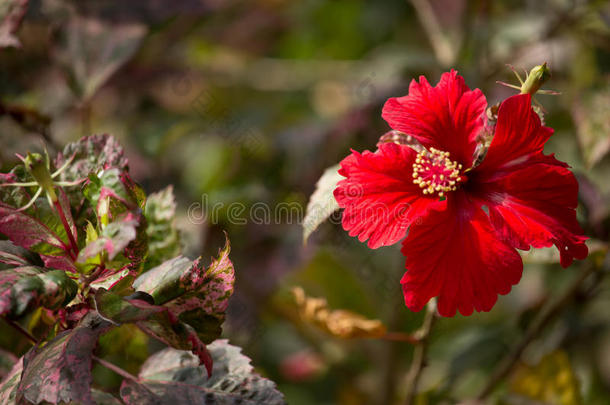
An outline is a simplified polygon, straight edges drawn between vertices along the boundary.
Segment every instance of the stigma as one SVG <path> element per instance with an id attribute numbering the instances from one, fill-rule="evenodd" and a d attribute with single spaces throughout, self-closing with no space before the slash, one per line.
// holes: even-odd
<path id="1" fill-rule="evenodd" d="M 413 167 L 413 183 L 419 186 L 422 190 L 423 194 L 436 194 L 440 197 L 444 197 L 448 191 L 455 191 L 459 182 L 463 180 L 463 177 L 459 175 L 463 165 L 449 159 L 449 152 L 440 151 L 434 148 L 430 148 L 419 153 L 416 157 Z"/>

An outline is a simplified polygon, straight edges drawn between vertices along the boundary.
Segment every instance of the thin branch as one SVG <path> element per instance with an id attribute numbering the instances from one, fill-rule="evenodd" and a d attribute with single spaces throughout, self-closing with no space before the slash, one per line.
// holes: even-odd
<path id="1" fill-rule="evenodd" d="M 422 327 L 419 333 L 419 340 L 415 348 L 410 370 L 408 375 L 407 386 L 407 395 L 405 405 L 409 405 L 413 404 L 419 380 L 422 372 L 426 364 L 426 358 L 428 346 L 428 340 L 435 320 L 436 302 L 432 302 L 427 305 L 427 310 Z"/>
<path id="2" fill-rule="evenodd" d="M 378 338 L 383 340 L 401 342 L 406 342 L 415 345 L 419 344 L 421 340 L 413 335 L 411 334 L 400 332 L 386 332 L 388 333 Z"/>
<path id="3" fill-rule="evenodd" d="M 35 345 L 38 344 L 38 340 L 20 325 L 16 322 L 5 317 L 3 318 L 5 322 L 8 324 L 17 331 L 28 339 L 31 343 Z"/>
<path id="4" fill-rule="evenodd" d="M 442 25 L 439 21 L 429 1 L 430 0 L 410 0 L 425 31 L 429 39 L 435 54 L 439 62 L 445 66 L 449 66 L 453 64 L 455 60 L 458 48 L 451 44 L 447 36 L 442 31 L 441 27 Z"/>
<path id="5" fill-rule="evenodd" d="M 511 371 L 527 347 L 540 333 L 550 321 L 558 315 L 561 311 L 573 298 L 578 292 L 583 282 L 593 273 L 599 268 L 590 262 L 581 273 L 574 279 L 570 285 L 557 300 L 545 307 L 532 322 L 519 342 L 514 346 L 503 360 L 499 364 L 492 374 L 487 383 L 478 396 L 478 400 L 483 400 L 491 394 L 495 388 Z M 606 256 L 607 263 L 610 256 Z"/>
<path id="6" fill-rule="evenodd" d="M 92 355 L 92 359 L 94 360 L 104 367 L 114 372 L 122 377 L 133 381 L 139 383 L 139 379 L 125 370 L 109 362 L 94 355 Z"/>

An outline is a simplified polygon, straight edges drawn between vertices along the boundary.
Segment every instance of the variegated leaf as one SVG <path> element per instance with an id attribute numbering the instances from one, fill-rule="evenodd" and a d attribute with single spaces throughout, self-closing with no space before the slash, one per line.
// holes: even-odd
<path id="1" fill-rule="evenodd" d="M 219 337 L 229 299 L 233 293 L 234 281 L 234 270 L 233 265 L 229 258 L 230 246 L 227 238 L 225 247 L 219 253 L 218 257 L 206 268 L 201 257 L 192 263 L 183 257 L 173 259 L 141 275 L 133 284 L 135 289 L 150 294 L 158 305 L 163 305 L 182 321 L 187 323 L 195 329 L 203 342 L 208 343 Z"/>
<path id="2" fill-rule="evenodd" d="M 170 186 L 160 191 L 149 195 L 147 199 L 144 214 L 147 221 L 147 228 L 146 232 L 148 237 L 149 252 L 146 263 L 145 269 L 149 269 L 158 265 L 165 261 L 177 256 L 181 253 L 180 237 L 175 225 L 175 218 L 176 204 L 173 192 L 173 187 Z"/>
<path id="3" fill-rule="evenodd" d="M 55 309 L 67 305 L 77 293 L 78 285 L 61 270 L 55 270 L 44 273 L 42 269 L 32 266 L 29 266 L 0 271 L 0 315 L 12 318 L 18 318 L 34 307 L 41 306 L 50 309 Z"/>
<path id="4" fill-rule="evenodd" d="M 210 377 L 200 367 L 196 367 L 194 360 L 188 353 L 171 349 L 166 349 L 154 355 L 145 362 L 139 375 L 141 383 L 124 380 L 121 389 L 121 397 L 127 405 L 146 403 L 181 405 L 197 403 L 211 403 L 227 405 L 239 404 L 244 405 L 284 405 L 285 401 L 273 382 L 258 375 L 250 364 L 250 359 L 243 355 L 240 348 L 231 345 L 225 340 L 219 340 L 208 346 L 214 363 L 214 368 Z"/>
<path id="5" fill-rule="evenodd" d="M 76 328 L 62 332 L 44 346 L 35 346 L 24 356 L 23 365 L 23 371 L 17 394 L 17 401 L 25 400 L 36 405 L 44 401 L 54 404 L 73 401 L 85 405 L 95 404 L 91 391 L 92 375 L 91 376 L 92 353 L 101 334 L 108 330 L 111 324 L 101 318 L 96 314 L 91 312 L 80 321 Z"/>

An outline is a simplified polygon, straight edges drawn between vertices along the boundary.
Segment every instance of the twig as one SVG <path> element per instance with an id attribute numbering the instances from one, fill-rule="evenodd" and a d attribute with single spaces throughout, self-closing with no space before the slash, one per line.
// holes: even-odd
<path id="1" fill-rule="evenodd" d="M 125 370 L 109 362 L 94 355 L 92 355 L 92 359 L 94 360 L 104 367 L 114 372 L 124 378 L 131 380 L 135 382 L 140 383 L 137 377 L 136 377 Z"/>
<path id="2" fill-rule="evenodd" d="M 391 341 L 402 342 L 406 342 L 415 345 L 419 344 L 421 340 L 413 335 L 411 334 L 400 332 L 387 332 L 387 333 L 379 338 L 379 339 Z"/>
<path id="3" fill-rule="evenodd" d="M 139 383 L 138 378 L 134 376 L 125 370 L 109 362 L 94 355 L 92 355 L 92 359 L 94 360 L 104 367 L 127 379 L 129 379 Z M 7 323 L 17 331 L 27 338 L 32 344 L 38 344 L 37 339 L 33 336 L 26 330 L 17 323 L 12 320 L 5 318 L 3 318 Z"/>
<path id="4" fill-rule="evenodd" d="M 483 400 L 491 394 L 495 388 L 511 371 L 527 347 L 553 318 L 560 313 L 563 308 L 567 305 L 578 292 L 583 282 L 593 273 L 597 270 L 597 266 L 590 262 L 581 273 L 574 279 L 570 285 L 558 299 L 544 308 L 532 322 L 521 339 L 512 349 L 509 353 L 500 363 L 494 371 L 485 386 L 477 397 L 479 400 Z"/>
<path id="5" fill-rule="evenodd" d="M 407 381 L 407 395 L 405 405 L 410 405 L 413 403 L 417 389 L 417 386 L 422 372 L 426 364 L 426 357 L 428 345 L 428 339 L 434 323 L 436 308 L 436 303 L 433 301 L 428 304 L 424 320 L 420 333 L 419 340 L 415 348 L 412 362 Z"/>
<path id="6" fill-rule="evenodd" d="M 425 31 L 429 39 L 435 54 L 439 62 L 444 66 L 449 66 L 454 63 L 457 51 L 456 52 L 457 47 L 453 46 L 441 29 L 442 24 L 439 21 L 429 1 L 430 0 L 410 0 Z"/>
<path id="7" fill-rule="evenodd" d="M 5 322 L 8 324 L 17 331 L 28 339 L 31 343 L 35 345 L 38 344 L 38 340 L 20 325 L 14 321 L 4 317 Z"/>

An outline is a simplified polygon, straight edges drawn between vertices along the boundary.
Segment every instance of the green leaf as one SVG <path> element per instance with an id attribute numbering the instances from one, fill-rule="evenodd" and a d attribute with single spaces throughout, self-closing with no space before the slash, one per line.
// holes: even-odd
<path id="1" fill-rule="evenodd" d="M 118 269 L 126 265 L 131 269 L 137 269 L 146 257 L 148 250 L 146 230 L 146 222 L 141 210 L 145 203 L 145 197 L 141 188 L 131 180 L 126 172 L 122 172 L 117 168 L 101 171 L 99 175 L 93 174 L 88 175 L 90 182 L 86 185 L 83 191 L 86 198 L 95 209 L 97 216 L 98 229 L 102 229 L 102 240 L 107 241 L 113 241 L 112 246 L 106 243 L 94 242 L 91 248 L 93 257 L 106 248 L 113 248 L 113 259 L 116 253 L 122 253 L 116 263 L 106 264 L 109 268 Z M 122 245 L 129 240 L 129 244 Z M 131 227 L 135 227 L 134 233 Z"/>
<path id="2" fill-rule="evenodd" d="M 20 47 L 21 45 L 17 37 L 14 35 L 18 28 L 27 10 L 28 0 L 5 0 L 0 3 L 0 48 L 9 47 Z"/>
<path id="3" fill-rule="evenodd" d="M 120 292 L 123 288 L 126 283 L 129 291 L 131 288 L 131 284 L 135 278 L 132 273 L 134 273 L 128 268 L 124 268 L 115 273 L 111 273 L 105 274 L 98 278 L 89 285 L 95 289 L 103 288 L 109 290 L 113 290 L 113 292 Z"/>
<path id="4" fill-rule="evenodd" d="M 305 243 L 313 231 L 317 229 L 319 225 L 325 221 L 333 212 L 340 208 L 335 199 L 333 194 L 338 182 L 344 178 L 338 172 L 340 166 L 337 164 L 326 169 L 321 177 L 316 184 L 316 188 L 311 196 L 307 206 L 306 213 L 303 223 L 303 241 Z"/>
<path id="5" fill-rule="evenodd" d="M 97 238 L 86 245 L 79 253 L 77 259 L 77 263 L 84 263 L 91 259 L 103 254 L 108 260 L 112 260 L 128 246 L 128 244 L 136 238 L 136 230 L 139 224 L 138 218 L 129 213 L 122 218 L 110 223 L 103 227 L 102 233 Z"/>
<path id="6" fill-rule="evenodd" d="M 21 316 L 31 309 L 40 306 L 50 309 L 55 309 L 67 305 L 75 296 L 79 286 L 61 270 L 55 270 L 44 273 L 42 269 L 32 266 L 20 267 L 8 270 L 0 271 L 0 315 L 16 318 Z"/>
<path id="7" fill-rule="evenodd" d="M 121 387 L 121 397 L 126 404 L 155 403 L 162 405 L 167 404 L 180 405 L 198 403 L 204 403 L 255 405 L 261 404 L 270 405 L 284 405 L 285 401 L 273 382 L 255 373 L 248 357 L 243 355 L 240 348 L 230 345 L 227 340 L 219 340 L 208 346 L 214 363 L 213 373 L 209 379 L 201 367 L 196 367 L 195 359 L 190 354 L 172 349 L 166 349 L 150 357 L 142 367 L 139 377 L 143 380 L 139 383 L 125 380 Z"/>
<path id="8" fill-rule="evenodd" d="M 146 263 L 145 268 L 151 268 L 159 265 L 165 261 L 177 256 L 181 253 L 180 236 L 175 225 L 175 217 L 176 205 L 173 193 L 173 187 L 169 186 L 163 190 L 149 195 L 146 201 L 145 211 L 145 215 L 147 222 L 147 227 L 146 231 L 148 238 L 149 252 Z"/>
<path id="9" fill-rule="evenodd" d="M 23 360 L 24 368 L 19 385 L 17 397 L 18 401 L 23 399 L 35 404 L 45 401 L 54 404 L 73 401 L 87 405 L 95 403 L 92 396 L 91 389 L 92 377 L 91 373 L 92 359 L 92 353 L 97 343 L 99 336 L 110 328 L 111 324 L 101 318 L 96 314 L 90 311 L 83 319 L 76 328 L 62 332 L 44 346 L 35 346 L 25 355 Z"/>
<path id="10" fill-rule="evenodd" d="M 72 15 L 62 29 L 59 36 L 59 48 L 56 53 L 60 63 L 65 67 L 68 72 L 72 89 L 81 102 L 89 100 L 106 81 L 125 63 L 133 56 L 138 49 L 147 31 L 144 25 L 133 23 L 108 23 L 101 20 Z"/>
<path id="11" fill-rule="evenodd" d="M 108 216 L 110 220 L 117 217 L 126 212 L 136 209 L 138 206 L 136 198 L 127 187 L 124 182 L 125 173 L 117 168 L 110 168 L 97 174 L 91 173 L 88 178 L 90 180 L 83 190 L 83 194 L 95 209 L 99 220 L 103 220 L 103 216 Z M 102 205 L 100 200 L 105 200 L 107 197 L 110 201 L 108 207 Z"/>
<path id="12" fill-rule="evenodd" d="M 133 286 L 136 290 L 146 292 L 152 296 L 156 304 L 165 306 L 182 321 L 194 327 L 203 342 L 208 343 L 217 338 L 220 334 L 229 300 L 233 292 L 234 284 L 234 270 L 233 265 L 229 258 L 230 244 L 227 238 L 225 247 L 220 251 L 218 257 L 206 268 L 201 257 L 192 263 L 183 257 L 178 257 L 150 270 L 136 279 Z"/>

